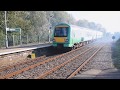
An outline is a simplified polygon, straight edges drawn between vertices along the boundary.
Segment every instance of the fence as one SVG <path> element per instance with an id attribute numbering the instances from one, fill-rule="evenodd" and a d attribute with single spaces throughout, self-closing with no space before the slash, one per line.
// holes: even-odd
<path id="1" fill-rule="evenodd" d="M 15 34 L 11 34 L 13 35 L 9 34 L 7 35 L 8 37 L 8 47 L 17 46 L 21 46 L 34 44 L 47 43 L 49 42 L 49 36 L 47 33 L 45 37 L 44 35 L 44 37 L 40 35 L 36 35 L 32 36 L 28 35 L 29 34 L 23 35 L 21 37 L 21 42 L 20 40 L 20 36 Z M 5 46 L 5 34 L 4 37 L 1 38 L 0 43 L 0 48 L 5 48 L 6 44 Z M 51 41 L 51 38 L 50 39 Z"/>

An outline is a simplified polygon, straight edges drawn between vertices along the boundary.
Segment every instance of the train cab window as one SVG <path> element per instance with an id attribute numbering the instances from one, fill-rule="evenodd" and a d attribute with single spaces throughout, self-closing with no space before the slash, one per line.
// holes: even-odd
<path id="1" fill-rule="evenodd" d="M 54 36 L 57 37 L 67 37 L 68 33 L 68 28 L 66 27 L 56 27 L 55 29 Z"/>

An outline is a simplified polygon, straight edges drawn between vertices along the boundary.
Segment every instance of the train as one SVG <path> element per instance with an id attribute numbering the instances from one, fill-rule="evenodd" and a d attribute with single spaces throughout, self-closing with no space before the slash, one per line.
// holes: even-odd
<path id="1" fill-rule="evenodd" d="M 60 23 L 62 24 L 57 24 L 54 28 L 52 36 L 53 40 L 52 46 L 55 48 L 59 48 L 57 49 L 64 48 L 73 48 L 71 49 L 75 48 L 80 47 L 81 44 L 83 44 L 83 42 L 90 41 L 100 38 L 104 37 L 103 36 L 103 33 L 99 31 L 97 31 L 90 29 L 82 27 L 75 25 L 73 25 L 65 23 Z"/>

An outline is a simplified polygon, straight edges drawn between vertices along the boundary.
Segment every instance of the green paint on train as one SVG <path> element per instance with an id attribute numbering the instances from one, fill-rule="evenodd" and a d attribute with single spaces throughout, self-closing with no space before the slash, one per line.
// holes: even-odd
<path id="1" fill-rule="evenodd" d="M 61 23 L 61 24 L 56 25 L 54 29 L 53 33 L 52 37 L 53 35 L 53 46 L 56 47 L 72 47 L 76 44 L 81 42 L 91 40 L 102 37 L 103 33 L 102 35 L 102 32 L 90 30 L 90 29 L 85 28 L 74 25 L 70 25 L 65 23 Z"/>

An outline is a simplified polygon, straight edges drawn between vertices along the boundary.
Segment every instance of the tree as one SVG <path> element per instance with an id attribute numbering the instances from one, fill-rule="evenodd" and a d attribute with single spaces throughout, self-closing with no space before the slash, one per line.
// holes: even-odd
<path id="1" fill-rule="evenodd" d="M 51 31 L 53 31 L 54 26 L 59 23 L 75 24 L 75 20 L 72 15 L 71 15 L 64 11 L 7 11 L 7 27 L 10 28 L 21 28 L 22 32 L 22 41 L 23 43 L 27 42 L 26 39 L 28 36 L 28 43 L 31 42 L 29 43 L 37 42 L 38 38 L 42 40 L 47 40 L 48 36 L 48 30 L 50 30 L 50 26 L 52 27 Z M 0 40 L 3 42 L 0 42 L 1 46 L 4 41 L 5 43 L 4 39 L 5 39 L 4 35 L 5 37 L 5 28 L 4 11 L 0 11 Z M 15 38 L 16 44 L 19 40 L 19 33 L 17 32 L 8 32 L 8 35 L 9 43 L 12 43 L 12 36 L 15 35 Z"/>

